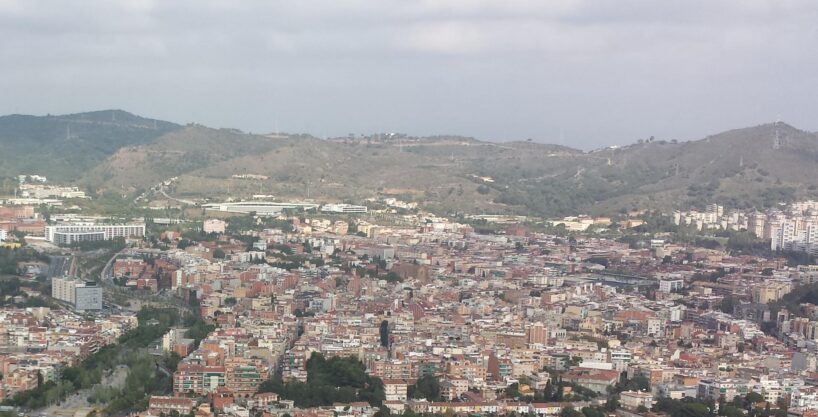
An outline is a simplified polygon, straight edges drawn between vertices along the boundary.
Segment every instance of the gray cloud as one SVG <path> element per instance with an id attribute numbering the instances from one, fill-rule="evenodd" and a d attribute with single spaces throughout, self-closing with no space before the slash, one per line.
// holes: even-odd
<path id="1" fill-rule="evenodd" d="M 811 0 L 679 1 L 401 0 L 219 1 L 192 0 L 172 1 L 76 1 L 0 0 L 0 113 L 63 113 L 114 107 L 169 120 L 239 128 L 258 132 L 276 129 L 334 136 L 350 132 L 399 131 L 415 134 L 457 133 L 497 140 L 532 138 L 584 147 L 627 143 L 646 137 L 693 139 L 721 130 L 771 121 L 778 116 L 803 129 L 818 130 L 814 99 L 818 82 L 818 4 Z"/>

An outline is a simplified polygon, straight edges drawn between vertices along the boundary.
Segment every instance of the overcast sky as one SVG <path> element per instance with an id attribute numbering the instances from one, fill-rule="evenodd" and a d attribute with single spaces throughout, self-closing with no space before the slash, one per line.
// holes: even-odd
<path id="1" fill-rule="evenodd" d="M 651 136 L 661 139 L 695 139 L 727 129 L 755 125 L 781 119 L 805 130 L 818 130 L 818 1 L 752 0 L 611 1 L 537 0 L 433 0 L 149 1 L 76 1 L 0 0 L 0 113 L 55 114 L 114 108 L 181 123 L 196 122 L 215 127 L 234 127 L 253 132 L 307 132 L 320 136 L 382 131 L 416 134 L 463 134 L 491 140 L 531 139 L 585 148 L 628 143 Z"/>

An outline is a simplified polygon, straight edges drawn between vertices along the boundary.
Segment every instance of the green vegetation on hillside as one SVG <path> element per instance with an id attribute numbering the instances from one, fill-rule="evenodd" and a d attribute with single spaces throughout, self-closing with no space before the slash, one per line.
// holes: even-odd
<path id="1" fill-rule="evenodd" d="M 200 126 L 178 126 L 111 111 L 68 116 L 11 116 L 0 118 L 0 145 L 5 150 L 0 157 L 0 176 L 5 176 L 4 189 L 8 192 L 11 176 L 34 167 L 55 182 L 73 181 L 92 190 L 95 198 L 109 199 L 108 194 L 116 194 L 125 201 L 175 176 L 164 191 L 177 198 L 247 198 L 256 194 L 272 194 L 285 199 L 309 198 L 353 202 L 376 196 L 395 196 L 441 213 L 512 213 L 550 217 L 585 213 L 606 215 L 647 208 L 662 210 L 697 207 L 716 202 L 734 208 L 767 208 L 799 198 L 818 197 L 818 177 L 810 175 L 818 166 L 818 141 L 816 135 L 782 124 L 770 124 L 720 133 L 703 140 L 680 143 L 659 140 L 586 152 L 559 146 L 516 142 L 499 144 L 464 138 L 424 138 L 403 149 L 390 141 L 364 142 L 323 141 L 306 135 L 272 138 L 225 129 L 210 129 Z M 785 138 L 783 147 L 774 150 L 770 144 L 775 134 Z M 167 199 L 158 191 L 147 191 L 154 199 Z M 125 208 L 107 204 L 112 211 L 125 212 Z"/>
<path id="2" fill-rule="evenodd" d="M 164 134 L 178 128 L 175 124 L 143 118 L 118 110 L 105 111 L 59 116 L 29 116 L 17 115 L 0 117 L 0 146 L 3 150 L 0 154 L 0 176 L 12 176 L 20 174 L 34 174 L 45 175 L 52 181 L 63 181 L 76 179 L 106 159 L 122 147 L 147 144 Z"/>

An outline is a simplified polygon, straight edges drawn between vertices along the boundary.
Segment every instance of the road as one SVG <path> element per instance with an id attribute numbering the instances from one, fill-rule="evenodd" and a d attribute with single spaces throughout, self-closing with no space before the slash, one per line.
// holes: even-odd
<path id="1" fill-rule="evenodd" d="M 48 272 L 48 278 L 67 276 L 65 275 L 70 275 L 73 260 L 71 256 L 50 256 L 50 262 Z"/>
<path id="2" fill-rule="evenodd" d="M 165 197 L 170 200 L 172 200 L 180 203 L 194 206 L 198 205 L 198 203 L 194 201 L 190 200 L 181 199 L 173 197 L 167 194 L 163 187 L 161 188 L 160 189 L 160 193 Z"/>
<path id="3" fill-rule="evenodd" d="M 119 256 L 133 253 L 132 249 L 127 247 L 114 254 L 108 261 L 103 268 L 100 275 L 100 279 L 104 282 L 110 280 L 112 277 L 112 269 L 114 262 Z"/>

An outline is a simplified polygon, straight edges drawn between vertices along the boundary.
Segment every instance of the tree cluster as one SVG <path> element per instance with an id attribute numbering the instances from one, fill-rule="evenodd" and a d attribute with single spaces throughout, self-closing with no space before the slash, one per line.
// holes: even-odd
<path id="1" fill-rule="evenodd" d="M 334 403 L 349 403 L 359 401 L 365 401 L 374 406 L 380 406 L 385 398 L 383 383 L 379 378 L 369 376 L 365 371 L 365 366 L 355 357 L 334 357 L 327 359 L 320 353 L 314 352 L 307 363 L 307 382 L 293 381 L 284 383 L 278 375 L 263 383 L 259 388 L 259 392 L 276 392 L 281 398 L 294 401 L 297 407 L 313 407 L 330 405 Z"/>

